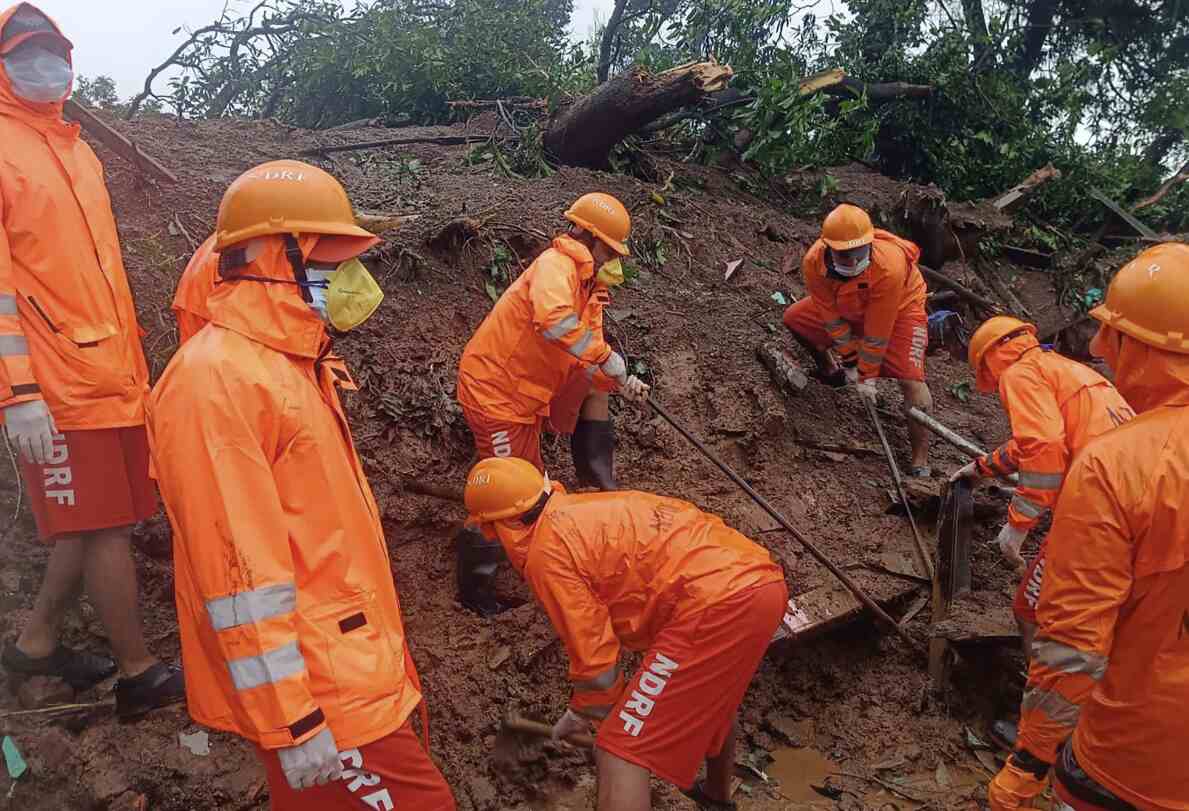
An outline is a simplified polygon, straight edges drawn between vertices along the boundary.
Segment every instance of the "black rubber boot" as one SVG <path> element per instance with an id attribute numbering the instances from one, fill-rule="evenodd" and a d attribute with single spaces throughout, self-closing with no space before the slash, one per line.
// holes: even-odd
<path id="1" fill-rule="evenodd" d="M 1018 738 L 1018 725 L 1016 721 L 998 720 L 993 722 L 991 729 L 991 734 L 992 742 L 1004 750 L 1009 752 L 1015 750 Z"/>
<path id="2" fill-rule="evenodd" d="M 137 676 L 118 680 L 115 688 L 116 708 L 117 717 L 122 721 L 134 720 L 155 709 L 179 703 L 186 699 L 183 671 L 179 667 L 159 662 Z"/>
<path id="3" fill-rule="evenodd" d="M 489 541 L 476 529 L 464 527 L 456 536 L 456 569 L 459 600 L 464 607 L 484 617 L 492 617 L 508 608 L 496 599 L 494 587 L 495 576 L 498 565 L 507 559 L 502 547 L 498 542 Z"/>
<path id="4" fill-rule="evenodd" d="M 605 421 L 581 420 L 580 418 L 571 437 L 571 447 L 572 457 L 580 486 L 596 488 L 605 491 L 617 490 L 618 486 L 614 477 L 614 449 L 615 441 L 613 423 L 609 420 Z"/>
<path id="5" fill-rule="evenodd" d="M 46 676 L 60 678 L 76 690 L 85 690 L 114 674 L 117 669 L 116 663 L 110 658 L 80 651 L 76 651 L 61 645 L 49 656 L 38 658 L 29 657 L 19 650 L 15 643 L 9 642 L 5 647 L 0 662 L 9 675 L 11 684 L 15 685 L 33 676 Z"/>

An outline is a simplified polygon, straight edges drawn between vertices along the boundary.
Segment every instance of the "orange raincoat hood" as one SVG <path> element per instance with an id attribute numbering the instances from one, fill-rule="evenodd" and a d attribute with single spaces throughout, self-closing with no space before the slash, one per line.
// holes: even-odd
<path id="1" fill-rule="evenodd" d="M 1023 333 L 1002 344 L 996 346 L 987 351 L 976 377 L 976 386 L 981 393 L 990 393 L 996 391 L 1000 378 L 1007 369 L 1016 362 L 1027 352 L 1041 346 L 1033 333 Z"/>
<path id="2" fill-rule="evenodd" d="M 251 280 L 231 281 L 219 280 L 207 302 L 212 322 L 283 353 L 309 358 L 318 357 L 328 338 L 324 322 L 302 297 L 285 250 L 284 240 L 280 237 L 267 237 L 262 240 L 263 248 L 260 254 L 246 266 L 235 271 L 237 275 L 258 277 L 275 280 L 271 283 Z M 299 241 L 303 257 L 308 256 L 318 241 L 316 236 L 302 236 Z"/>
<path id="3" fill-rule="evenodd" d="M 63 104 L 71 94 L 73 85 L 60 102 L 38 103 L 27 101 L 16 95 L 0 60 L 0 115 L 9 115 L 19 118 L 42 132 L 49 128 L 62 125 Z M 0 32 L 20 7 L 26 7 L 42 15 L 65 40 L 60 27 L 51 17 L 32 4 L 26 3 L 19 3 L 0 13 Z M 68 53 L 67 60 L 73 67 L 72 58 Z"/>
<path id="4" fill-rule="evenodd" d="M 1103 357 L 1114 373 L 1116 387 L 1138 414 L 1160 407 L 1189 405 L 1189 354 L 1175 353 L 1155 348 L 1119 333 L 1114 333 L 1121 341 L 1107 340 L 1102 342 L 1108 352 Z"/>

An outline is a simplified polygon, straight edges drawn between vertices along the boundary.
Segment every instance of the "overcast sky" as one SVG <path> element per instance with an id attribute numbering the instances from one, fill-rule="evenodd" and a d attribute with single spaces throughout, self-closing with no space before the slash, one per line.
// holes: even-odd
<path id="1" fill-rule="evenodd" d="M 184 33 L 172 34 L 173 30 L 182 25 L 198 28 L 215 20 L 223 8 L 224 0 L 106 0 L 30 0 L 55 19 L 75 45 L 74 60 L 76 72 L 91 77 L 105 73 L 115 80 L 122 99 L 139 91 L 149 70 L 167 57 L 185 38 Z M 613 0 L 574 0 L 573 35 L 585 37 L 595 23 L 596 15 L 605 20 L 613 4 Z M 234 5 L 251 8 L 247 0 L 232 1 Z M 0 8 L 7 7 L 8 3 L 0 2 Z"/>

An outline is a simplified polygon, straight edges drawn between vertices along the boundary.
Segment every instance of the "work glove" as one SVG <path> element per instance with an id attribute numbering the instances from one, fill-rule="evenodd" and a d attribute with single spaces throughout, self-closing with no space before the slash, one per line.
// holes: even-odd
<path id="1" fill-rule="evenodd" d="M 628 400 L 632 402 L 641 402 L 647 399 L 650 393 L 650 386 L 646 384 L 635 375 L 630 375 L 620 388 L 620 394 Z"/>
<path id="2" fill-rule="evenodd" d="M 857 367 L 852 366 L 844 369 L 843 371 L 844 383 L 849 386 L 857 385 L 860 379 Z"/>
<path id="3" fill-rule="evenodd" d="M 949 481 L 953 483 L 963 479 L 969 479 L 973 481 L 977 480 L 982 477 L 976 461 L 972 461 L 949 476 Z"/>
<path id="4" fill-rule="evenodd" d="M 3 409 L 5 421 L 4 427 L 9 441 L 17 450 L 25 461 L 31 464 L 45 465 L 53 455 L 52 445 L 53 437 L 57 433 L 53 418 L 44 400 L 39 399 L 9 406 Z"/>
<path id="5" fill-rule="evenodd" d="M 554 724 L 551 736 L 553 740 L 560 741 L 572 735 L 577 734 L 589 733 L 590 725 L 588 721 L 571 709 L 567 709 L 561 718 Z"/>
<path id="6" fill-rule="evenodd" d="M 996 540 L 998 546 L 1002 555 L 1022 573 L 1026 568 L 1026 563 L 1020 552 L 1023 543 L 1028 534 L 1027 530 L 1019 529 L 1009 522 L 1004 524 Z"/>
<path id="7" fill-rule="evenodd" d="M 988 799 L 992 811 L 1002 811 L 1006 809 L 1028 808 L 1033 807 L 1032 802 L 1044 792 L 1048 778 L 1041 778 L 1015 764 L 1013 755 L 991 782 L 988 789 Z"/>
<path id="8" fill-rule="evenodd" d="M 864 380 L 853 385 L 861 399 L 869 403 L 873 406 L 877 403 L 877 391 L 874 380 Z"/>
<path id="9" fill-rule="evenodd" d="M 279 749 L 277 753 L 282 770 L 291 789 L 298 791 L 318 785 L 324 785 L 341 777 L 342 767 L 335 741 L 330 729 L 326 728 L 309 740 L 296 746 Z"/>
<path id="10" fill-rule="evenodd" d="M 619 353 L 612 351 L 608 358 L 600 365 L 600 369 L 607 377 L 616 380 L 622 388 L 628 381 L 628 376 L 626 363 L 623 358 Z"/>

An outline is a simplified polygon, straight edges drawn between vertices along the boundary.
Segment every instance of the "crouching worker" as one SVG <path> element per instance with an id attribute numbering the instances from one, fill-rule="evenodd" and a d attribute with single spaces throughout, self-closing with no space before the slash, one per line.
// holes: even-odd
<path id="1" fill-rule="evenodd" d="M 737 709 L 786 608 L 788 595 L 782 571 L 766 551 L 712 516 L 683 501 L 632 491 L 568 495 L 527 460 L 491 457 L 476 464 L 467 480 L 465 499 L 470 518 L 488 538 L 498 538 L 514 568 L 522 574 L 547 613 L 568 652 L 573 692 L 569 708 L 553 728 L 555 739 L 587 729 L 590 721 L 601 721 L 596 741 L 599 811 L 647 811 L 650 807 L 649 772 L 672 782 L 707 807 L 730 808 L 730 783 L 734 771 Z M 618 668 L 621 647 L 645 653 L 640 669 L 628 683 Z M 707 765 L 707 780 L 694 784 L 703 759 Z"/>
<path id="2" fill-rule="evenodd" d="M 408 649 L 379 512 L 355 450 L 337 391 L 350 385 L 338 368 L 324 363 L 330 346 L 327 324 L 348 331 L 373 315 L 383 295 L 357 257 L 379 240 L 356 226 L 346 193 L 336 180 L 316 166 L 281 160 L 251 170 L 231 184 L 218 211 L 215 249 L 219 254 L 219 281 L 208 301 L 210 322 L 180 347 L 151 395 L 148 428 L 160 488 L 173 529 L 178 616 L 191 716 L 205 726 L 233 732 L 255 743 L 268 777 L 273 809 L 455 809 L 451 792 L 412 729 L 411 716 L 422 698 Z"/>

